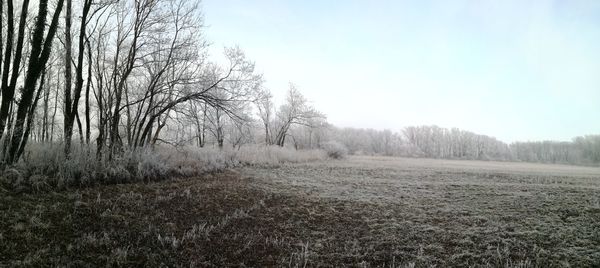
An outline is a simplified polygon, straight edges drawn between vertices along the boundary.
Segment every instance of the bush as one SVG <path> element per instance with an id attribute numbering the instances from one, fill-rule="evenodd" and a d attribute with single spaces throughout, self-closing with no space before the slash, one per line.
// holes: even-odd
<path id="1" fill-rule="evenodd" d="M 27 148 L 22 160 L 0 172 L 0 187 L 14 192 L 33 191 L 37 192 L 72 187 L 84 187 L 101 184 L 112 184 L 162 180 L 172 177 L 187 177 L 198 176 L 208 173 L 219 172 L 242 165 L 258 165 L 275 166 L 285 163 L 296 163 L 322 160 L 328 157 L 323 150 L 297 150 L 275 146 L 245 146 L 237 150 L 230 148 L 219 149 L 213 148 L 201 148 L 190 146 L 177 148 L 162 146 L 125 151 L 111 161 L 105 159 L 97 161 L 93 147 L 82 146 L 74 144 L 71 155 L 67 160 L 63 153 L 63 148 L 61 144 L 50 144 L 32 143 Z"/>
<path id="2" fill-rule="evenodd" d="M 342 144 L 336 141 L 331 141 L 321 144 L 321 146 L 325 151 L 330 158 L 337 159 L 341 159 L 345 158 L 348 153 L 348 149 Z"/>
<path id="3" fill-rule="evenodd" d="M 11 189 L 15 189 L 23 187 L 25 182 L 25 179 L 22 173 L 16 169 L 12 168 L 5 169 L 0 179 L 1 184 L 6 188 Z"/>
<path id="4" fill-rule="evenodd" d="M 149 149 L 142 149 L 137 155 L 138 158 L 140 158 L 133 162 L 138 164 L 136 168 L 138 178 L 142 179 L 144 181 L 151 181 L 163 179 L 168 175 L 170 167 L 160 156 L 160 155 L 153 152 Z"/>
<path id="5" fill-rule="evenodd" d="M 171 175 L 182 176 L 191 176 L 200 175 L 206 173 L 211 173 L 218 172 L 238 166 L 239 163 L 232 152 L 225 149 L 221 150 L 213 148 L 200 148 L 192 146 L 187 146 L 177 149 L 177 150 L 171 147 L 165 147 L 157 148 L 156 152 L 162 157 L 170 168 Z"/>

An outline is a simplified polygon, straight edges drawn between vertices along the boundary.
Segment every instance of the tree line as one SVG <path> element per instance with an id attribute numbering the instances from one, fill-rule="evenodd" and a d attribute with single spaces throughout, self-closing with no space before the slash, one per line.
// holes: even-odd
<path id="1" fill-rule="evenodd" d="M 403 128 L 401 132 L 393 132 L 389 130 L 381 130 L 331 127 L 328 136 L 334 137 L 348 148 L 350 153 L 359 154 L 416 157 L 455 159 L 488 160 L 513 161 L 594 165 L 600 164 L 600 135 L 589 135 L 572 138 L 572 141 L 545 141 L 515 142 L 508 144 L 492 137 L 454 128 L 449 129 L 436 126 L 412 126 Z"/>
<path id="2" fill-rule="evenodd" d="M 193 0 L 63 0 L 17 1 L 7 0 L 0 3 L 0 163 L 10 165 L 21 159 L 28 143 L 61 143 L 65 157 L 69 157 L 75 144 L 95 155 L 97 161 L 110 161 L 123 152 L 162 144 L 203 147 L 207 146 L 239 148 L 248 143 L 293 147 L 297 149 L 320 148 L 324 143 L 334 140 L 344 145 L 351 153 L 461 159 L 484 159 L 583 164 L 600 163 L 600 136 L 577 137 L 572 142 L 522 142 L 507 144 L 492 137 L 457 129 L 447 129 L 434 126 L 408 127 L 399 132 L 334 127 L 327 122 L 325 115 L 314 108 L 295 85 L 291 84 L 281 105 L 275 105 L 271 92 L 265 87 L 263 75 L 256 72 L 254 64 L 239 47 L 223 48 L 224 61 L 215 61 L 208 52 L 209 42 L 205 38 L 203 16 L 198 2 Z"/>

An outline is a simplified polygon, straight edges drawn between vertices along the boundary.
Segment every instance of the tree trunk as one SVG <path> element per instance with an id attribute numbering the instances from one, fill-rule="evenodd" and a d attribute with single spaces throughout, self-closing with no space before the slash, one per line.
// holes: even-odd
<path id="1" fill-rule="evenodd" d="M 27 125 L 23 137 L 24 135 L 23 141 L 18 149 L 17 154 L 19 156 L 23 154 L 25 148 L 26 142 L 28 139 L 29 134 L 31 130 L 31 126 L 34 119 L 35 111 L 36 107 L 41 95 L 44 85 L 44 80 L 46 73 L 45 68 L 42 72 L 42 75 L 40 80 L 40 84 L 33 103 L 31 107 L 30 108 L 27 118 Z"/>
<path id="2" fill-rule="evenodd" d="M 7 125 L 7 121 L 14 97 L 16 82 L 18 75 L 23 47 L 24 34 L 28 8 L 29 0 L 24 0 L 20 17 L 18 34 L 15 53 L 15 57 L 13 61 L 11 78 L 9 82 L 10 62 L 12 53 L 14 30 L 14 26 L 13 22 L 14 18 L 13 9 L 13 1 L 7 1 L 7 22 L 6 47 L 4 55 L 4 68 L 2 76 L 2 101 L 0 104 L 0 138 L 4 136 L 4 132 Z"/>
<path id="3" fill-rule="evenodd" d="M 86 128 L 85 126 L 86 131 L 85 136 L 85 142 L 88 146 L 89 145 L 91 133 L 91 128 L 90 130 L 91 125 L 90 118 L 90 95 L 92 71 L 91 58 L 91 51 L 89 46 L 88 48 L 88 74 L 86 87 L 85 98 L 85 122 Z"/>
<path id="4" fill-rule="evenodd" d="M 4 16 L 3 18 L 4 12 L 4 8 L 3 10 L 4 5 L 4 1 L 2 0 L 0 0 L 0 97 L 1 95 L 1 86 L 2 68 L 2 64 L 4 61 L 4 54 L 2 54 L 3 47 L 4 21 L 3 22 Z"/>
<path id="5" fill-rule="evenodd" d="M 46 38 L 43 36 L 45 28 L 48 0 L 40 0 L 38 9 L 38 13 L 32 37 L 30 57 L 27 72 L 21 94 L 21 99 L 18 106 L 11 142 L 8 154 L 6 158 L 7 163 L 13 163 L 20 157 L 19 148 L 25 146 L 27 142 L 27 137 L 23 135 L 27 130 L 25 126 L 28 110 L 36 108 L 32 106 L 36 83 L 49 57 L 53 39 L 57 29 L 59 16 L 63 6 L 64 0 L 59 0 L 57 4 L 57 8 L 52 19 Z"/>
<path id="6" fill-rule="evenodd" d="M 65 30 L 65 64 L 64 99 L 64 115 L 63 119 L 64 143 L 64 151 L 65 157 L 69 158 L 72 136 L 74 119 L 76 111 L 71 110 L 72 102 L 71 98 L 72 82 L 72 52 L 71 29 L 72 15 L 71 17 L 72 9 L 72 0 L 66 0 Z"/>
<path id="7" fill-rule="evenodd" d="M 52 142 L 53 142 L 54 132 L 54 130 L 56 122 L 56 117 L 58 106 L 58 93 L 60 89 L 59 87 L 60 83 L 60 75 L 57 79 L 56 89 L 54 101 L 54 106 L 51 123 L 51 130 L 49 136 L 49 141 Z"/>
<path id="8" fill-rule="evenodd" d="M 48 118 L 49 114 L 50 89 L 50 77 L 52 77 L 52 73 L 50 68 L 48 71 L 48 80 L 46 83 L 46 89 L 44 93 L 43 108 L 43 114 L 41 130 L 41 141 L 44 142 L 49 140 L 49 128 L 48 124 L 49 120 Z"/>

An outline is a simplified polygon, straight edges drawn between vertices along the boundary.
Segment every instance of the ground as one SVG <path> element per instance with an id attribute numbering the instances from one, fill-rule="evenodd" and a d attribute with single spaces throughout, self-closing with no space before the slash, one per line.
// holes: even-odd
<path id="1" fill-rule="evenodd" d="M 512 267 L 600 267 L 600 168 L 518 163 L 370 157 L 351 157 L 347 159 L 300 164 L 286 164 L 276 167 L 247 167 L 195 178 L 165 180 L 160 182 L 104 186 L 47 193 L 27 194 L 0 193 L 0 266 L 167 266 L 172 267 L 273 266 L 296 267 L 330 266 L 389 267 L 471 266 Z"/>

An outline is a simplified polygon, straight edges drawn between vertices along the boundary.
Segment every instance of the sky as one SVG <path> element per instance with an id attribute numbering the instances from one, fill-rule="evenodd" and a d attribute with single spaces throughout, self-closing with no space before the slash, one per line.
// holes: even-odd
<path id="1" fill-rule="evenodd" d="M 600 0 L 543 1 L 509 0 L 372 1 L 306 0 L 301 1 L 255 0 L 203 0 L 202 5 L 206 27 L 206 37 L 211 43 L 210 54 L 220 54 L 226 46 L 239 46 L 256 65 L 257 71 L 263 73 L 266 87 L 274 94 L 276 102 L 281 103 L 291 81 L 313 105 L 327 115 L 328 122 L 341 127 L 349 127 L 400 130 L 405 126 L 420 125 L 437 125 L 441 127 L 455 127 L 495 137 L 505 142 L 543 140 L 567 141 L 576 136 L 600 133 Z"/>

